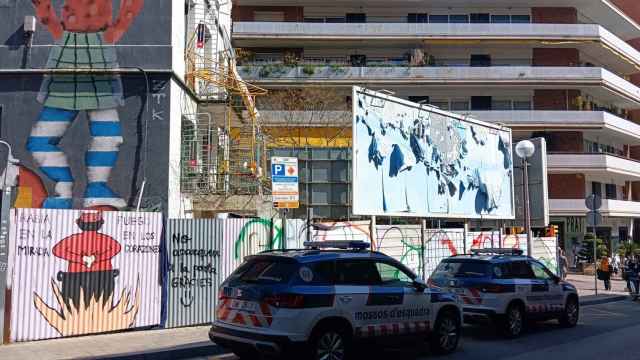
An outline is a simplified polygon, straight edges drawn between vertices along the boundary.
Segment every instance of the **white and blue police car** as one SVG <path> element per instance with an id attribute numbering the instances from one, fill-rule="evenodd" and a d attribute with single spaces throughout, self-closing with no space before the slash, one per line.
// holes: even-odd
<path id="1" fill-rule="evenodd" d="M 305 243 L 306 249 L 271 251 L 247 257 L 244 263 L 224 281 L 219 291 L 216 319 L 209 333 L 210 340 L 230 350 L 241 358 L 250 359 L 283 355 L 303 351 L 303 359 L 354 359 L 358 345 L 368 342 L 392 345 L 415 344 L 417 340 L 430 346 L 432 352 L 443 354 L 454 352 L 460 339 L 462 312 L 455 295 L 429 288 L 410 270 L 394 259 L 381 253 L 368 250 L 369 243 L 353 241 L 325 241 Z"/>
<path id="2" fill-rule="evenodd" d="M 484 249 L 472 251 L 471 255 L 459 255 L 442 260 L 429 279 L 428 284 L 449 291 L 457 295 L 463 304 L 464 323 L 490 322 L 497 324 L 506 337 L 513 338 L 520 336 L 527 320 L 544 320 L 558 319 L 561 325 L 568 327 L 575 327 L 579 318 L 579 298 L 575 287 L 556 276 L 541 263 L 530 257 L 522 255 L 522 251 L 517 249 Z"/>

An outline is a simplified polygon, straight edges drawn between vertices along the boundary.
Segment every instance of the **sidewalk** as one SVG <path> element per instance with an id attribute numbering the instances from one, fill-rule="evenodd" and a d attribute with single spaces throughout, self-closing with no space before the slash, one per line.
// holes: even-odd
<path id="1" fill-rule="evenodd" d="M 595 293 L 595 285 L 593 276 L 573 274 L 569 274 L 565 280 L 577 287 L 580 298 L 580 301 L 583 306 L 588 305 L 592 305 L 615 301 L 625 300 L 628 296 L 628 292 L 626 290 L 626 282 L 619 278 L 611 279 L 612 291 L 604 291 L 604 284 L 602 281 L 598 281 L 597 288 L 597 296 Z"/>
<path id="2" fill-rule="evenodd" d="M 199 327 L 138 331 L 133 331 L 122 333 L 69 338 L 20 343 L 0 346 L 0 359 L 33 359 L 37 360 L 58 359 L 107 359 L 111 360 L 176 359 L 188 356 L 192 357 L 218 354 L 224 351 L 208 340 L 208 325 Z M 577 287 L 581 300 L 581 305 L 586 306 L 627 299 L 628 295 L 625 291 L 626 283 L 619 279 L 612 280 L 612 291 L 605 293 L 601 280 L 598 284 L 598 296 L 595 295 L 593 277 L 573 274 L 566 277 L 568 281 Z"/>
<path id="3" fill-rule="evenodd" d="M 88 336 L 19 343 L 0 346 L 0 359 L 17 360 L 76 359 L 148 359 L 174 359 L 187 356 L 200 356 L 218 354 L 224 352 L 209 340 L 208 335 L 209 326 L 201 326 L 187 328 L 135 331 L 103 335 Z"/>

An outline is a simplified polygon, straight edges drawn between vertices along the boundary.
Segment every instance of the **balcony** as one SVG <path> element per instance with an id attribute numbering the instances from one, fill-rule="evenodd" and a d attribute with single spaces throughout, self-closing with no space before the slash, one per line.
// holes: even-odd
<path id="1" fill-rule="evenodd" d="M 640 181 L 640 162 L 632 159 L 611 154 L 599 153 L 549 153 L 547 157 L 547 168 L 549 173 L 554 173 L 558 174 L 565 173 L 578 173 L 596 175 L 602 175 L 615 176 L 624 181 Z"/>
<path id="2" fill-rule="evenodd" d="M 640 217 L 640 202 L 617 200 L 613 200 L 603 199 L 600 211 L 603 216 L 614 217 Z M 584 199 L 549 199 L 550 216 L 584 216 L 588 210 L 586 207 Z"/>
<path id="3" fill-rule="evenodd" d="M 279 46 L 298 46 L 297 41 L 307 45 L 311 41 L 324 42 L 331 46 L 337 39 L 342 42 L 375 40 L 404 41 L 441 40 L 467 40 L 495 42 L 519 40 L 535 42 L 536 47 L 552 46 L 563 47 L 562 43 L 571 42 L 573 46 L 588 54 L 592 58 L 601 59 L 614 62 L 628 73 L 635 72 L 633 65 L 640 66 L 640 52 L 600 25 L 590 24 L 518 24 L 434 23 L 386 23 L 374 18 L 376 22 L 360 23 L 315 23 L 293 22 L 234 22 L 233 27 L 233 40 L 239 47 L 264 46 L 265 40 Z"/>
<path id="4" fill-rule="evenodd" d="M 595 97 L 621 108 L 633 109 L 640 108 L 640 88 L 605 69 L 594 67 L 543 67 L 521 66 L 459 67 L 417 66 L 378 66 L 356 67 L 337 65 L 319 65 L 307 64 L 302 66 L 276 64 L 278 65 L 258 65 L 240 66 L 239 71 L 245 80 L 255 82 L 265 86 L 286 86 L 321 85 L 350 86 L 354 84 L 361 84 L 385 86 L 412 86 L 429 87 L 452 86 L 480 86 L 484 88 L 494 87 L 517 86 L 539 89 L 543 88 L 562 89 L 570 88 L 587 91 Z"/>

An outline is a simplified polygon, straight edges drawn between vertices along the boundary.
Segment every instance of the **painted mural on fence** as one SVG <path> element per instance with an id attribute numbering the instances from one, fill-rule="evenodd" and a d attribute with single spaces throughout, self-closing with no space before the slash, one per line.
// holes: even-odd
<path id="1" fill-rule="evenodd" d="M 11 222 L 12 260 L 11 269 L 12 301 L 10 335 L 12 341 L 24 341 L 113 331 L 158 324 L 160 320 L 160 306 L 161 296 L 158 266 L 162 228 L 162 218 L 160 213 L 105 212 L 93 210 L 16 209 L 12 211 Z"/>
<path id="2" fill-rule="evenodd" d="M 19 191 L 13 207 L 21 208 L 76 209 L 89 208 L 112 210 L 122 210 L 135 204 L 143 181 L 147 180 L 142 208 L 157 209 L 166 204 L 166 166 L 149 167 L 149 162 L 168 163 L 168 124 L 164 120 L 168 113 L 167 75 L 145 75 L 143 68 L 169 68 L 170 55 L 157 45 L 170 44 L 170 36 L 145 28 L 154 19 L 154 29 L 169 19 L 170 7 L 157 6 L 152 9 L 142 0 L 113 0 L 80 1 L 33 0 L 18 3 L 12 17 L 23 19 L 23 15 L 35 15 L 39 21 L 34 37 L 34 46 L 27 56 L 31 67 L 53 71 L 42 76 L 36 72 L 16 75 L 9 80 L 0 79 L 0 105 L 3 109 L 1 123 L 3 138 L 9 142 L 19 163 L 7 168 L 7 180 Z M 0 66 L 17 69 L 25 66 L 13 52 L 2 49 Z M 101 71 L 112 71 L 121 68 L 136 68 L 137 74 L 97 73 Z M 13 24 L 0 24 L 0 36 L 14 32 Z M 77 70 L 95 72 L 67 74 L 60 72 Z M 157 156 L 149 160 L 148 153 L 153 146 Z M 137 46 L 121 46 L 123 42 Z"/>
<path id="3" fill-rule="evenodd" d="M 378 215 L 474 218 L 513 218 L 513 171 L 510 130 L 479 122 L 466 120 L 457 115 L 428 108 L 380 93 L 354 87 L 353 98 L 354 127 L 353 152 L 353 177 L 354 181 L 353 212 L 360 215 Z"/>

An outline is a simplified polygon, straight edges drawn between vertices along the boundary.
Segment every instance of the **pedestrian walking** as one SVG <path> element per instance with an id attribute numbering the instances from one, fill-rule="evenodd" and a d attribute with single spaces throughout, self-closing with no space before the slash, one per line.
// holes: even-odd
<path id="1" fill-rule="evenodd" d="M 608 257 L 603 257 L 600 262 L 597 272 L 598 279 L 603 281 L 604 282 L 605 290 L 610 291 L 611 289 L 610 277 L 611 275 L 611 268 L 610 263 Z"/>
<path id="2" fill-rule="evenodd" d="M 558 269 L 560 278 L 564 280 L 566 278 L 568 270 L 568 260 L 563 249 L 559 249 L 558 264 Z"/>

